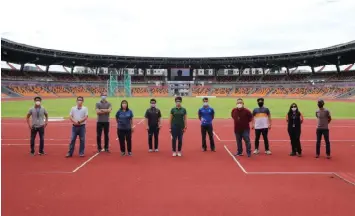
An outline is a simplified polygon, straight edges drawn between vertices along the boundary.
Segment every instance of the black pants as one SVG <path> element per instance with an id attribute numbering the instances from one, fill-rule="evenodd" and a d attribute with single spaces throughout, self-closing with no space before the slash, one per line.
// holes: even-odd
<path id="1" fill-rule="evenodd" d="M 178 151 L 181 151 L 182 149 L 182 143 L 183 133 L 183 129 L 179 127 L 174 126 L 173 125 L 171 129 L 172 141 L 172 151 L 175 152 L 176 152 L 176 142 L 178 139 Z"/>
<path id="2" fill-rule="evenodd" d="M 97 122 L 97 147 L 100 152 L 102 148 L 101 144 L 102 130 L 104 131 L 104 149 L 107 150 L 109 149 L 109 129 L 110 125 L 109 122 Z"/>
<path id="3" fill-rule="evenodd" d="M 264 140 L 265 150 L 266 151 L 270 150 L 269 149 L 268 132 L 268 128 L 263 128 L 265 129 L 255 129 L 255 149 L 259 149 L 259 145 L 260 135 L 262 135 Z"/>
<path id="4" fill-rule="evenodd" d="M 317 129 L 316 134 L 317 138 L 316 147 L 316 154 L 318 155 L 320 154 L 321 140 L 323 134 L 324 138 L 326 145 L 326 153 L 329 157 L 331 152 L 330 146 L 329 135 L 329 129 Z"/>
<path id="5" fill-rule="evenodd" d="M 210 142 L 210 146 L 211 150 L 215 150 L 215 147 L 213 133 L 213 126 L 211 125 L 201 125 L 202 144 L 202 148 L 205 150 L 207 149 L 206 138 L 206 133 L 208 134 Z"/>
<path id="6" fill-rule="evenodd" d="M 37 135 L 38 132 L 40 140 L 39 153 L 43 153 L 44 151 L 44 127 L 40 127 L 38 128 L 32 128 L 31 131 L 31 136 L 30 143 L 31 153 L 35 153 L 35 148 L 34 150 L 35 144 L 35 139 Z"/>
<path id="7" fill-rule="evenodd" d="M 292 153 L 296 153 L 301 154 L 302 152 L 301 144 L 300 140 L 301 130 L 297 128 L 289 128 L 288 131 L 291 143 Z"/>
<path id="8" fill-rule="evenodd" d="M 158 126 L 150 126 L 148 130 L 148 139 L 149 149 L 153 149 L 152 142 L 153 144 L 153 135 L 154 137 L 154 149 L 158 149 L 159 130 L 160 130 Z"/>
<path id="9" fill-rule="evenodd" d="M 132 133 L 131 129 L 125 130 L 123 130 L 117 129 L 117 135 L 119 139 L 120 149 L 122 153 L 125 153 L 126 151 L 126 142 L 127 144 L 127 150 L 128 152 L 132 152 Z"/>

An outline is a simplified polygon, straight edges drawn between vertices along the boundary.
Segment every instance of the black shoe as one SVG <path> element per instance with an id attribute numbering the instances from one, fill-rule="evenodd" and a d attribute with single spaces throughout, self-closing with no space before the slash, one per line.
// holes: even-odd
<path id="1" fill-rule="evenodd" d="M 216 152 L 216 150 L 215 149 L 211 149 L 212 152 Z"/>
<path id="2" fill-rule="evenodd" d="M 238 153 L 236 154 L 234 155 L 236 156 L 243 156 L 243 153 Z"/>
<path id="3" fill-rule="evenodd" d="M 329 155 L 326 156 L 327 159 L 331 159 L 331 156 Z"/>
<path id="4" fill-rule="evenodd" d="M 128 156 L 132 156 L 132 152 L 128 152 Z"/>
<path id="5" fill-rule="evenodd" d="M 65 157 L 67 158 L 72 157 L 72 155 L 68 153 Z"/>
<path id="6" fill-rule="evenodd" d="M 202 148 L 202 151 L 205 152 L 208 150 L 206 148 Z"/>
<path id="7" fill-rule="evenodd" d="M 84 154 L 80 154 L 79 157 L 85 157 L 85 155 Z"/>
<path id="8" fill-rule="evenodd" d="M 296 153 L 294 152 L 292 152 L 288 155 L 291 156 L 296 156 Z"/>
<path id="9" fill-rule="evenodd" d="M 98 149 L 97 152 L 98 153 L 102 152 L 103 150 L 102 149 Z"/>
<path id="10" fill-rule="evenodd" d="M 39 152 L 38 155 L 43 156 L 41 155 L 46 155 L 46 153 L 44 152 Z"/>
<path id="11" fill-rule="evenodd" d="M 31 152 L 30 154 L 31 156 L 35 156 L 35 152 Z"/>
<path id="12" fill-rule="evenodd" d="M 111 153 L 109 149 L 107 149 L 103 150 L 107 153 Z"/>
<path id="13" fill-rule="evenodd" d="M 315 158 L 319 158 L 319 155 L 316 155 Z"/>
<path id="14" fill-rule="evenodd" d="M 302 153 L 298 153 L 297 155 L 298 157 L 302 157 Z"/>

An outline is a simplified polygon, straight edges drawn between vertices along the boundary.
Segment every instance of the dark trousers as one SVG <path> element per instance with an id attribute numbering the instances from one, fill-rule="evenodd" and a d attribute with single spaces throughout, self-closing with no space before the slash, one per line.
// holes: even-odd
<path id="1" fill-rule="evenodd" d="M 109 129 L 110 125 L 109 122 L 97 122 L 97 147 L 100 152 L 102 148 L 101 143 L 102 130 L 104 133 L 104 149 L 107 150 L 109 149 Z"/>
<path id="2" fill-rule="evenodd" d="M 130 129 L 125 130 L 119 129 L 117 129 L 117 135 L 119 139 L 120 149 L 122 153 L 125 153 L 126 151 L 126 142 L 127 144 L 127 150 L 128 152 L 132 152 L 132 130 Z"/>
<path id="3" fill-rule="evenodd" d="M 259 145 L 260 135 L 262 135 L 264 140 L 265 151 L 268 151 L 269 149 L 268 132 L 268 128 L 263 128 L 265 129 L 255 129 L 255 149 L 259 149 Z"/>
<path id="4" fill-rule="evenodd" d="M 176 142 L 178 139 L 178 151 L 181 151 L 182 149 L 183 130 L 182 128 L 176 126 L 172 126 L 171 130 L 172 140 L 172 151 L 175 152 L 176 152 Z"/>
<path id="5" fill-rule="evenodd" d="M 205 150 L 207 149 L 206 138 L 206 133 L 208 134 L 210 142 L 210 146 L 211 150 L 215 150 L 215 146 L 213 134 L 213 126 L 211 125 L 201 125 L 202 144 L 202 148 Z"/>
<path id="6" fill-rule="evenodd" d="M 317 129 L 316 132 L 317 139 L 316 146 L 316 154 L 318 155 L 320 154 L 321 140 L 323 134 L 325 142 L 326 144 L 326 154 L 329 155 L 330 155 L 331 151 L 330 147 L 329 134 L 329 129 Z"/>
<path id="7" fill-rule="evenodd" d="M 32 128 L 31 131 L 31 136 L 30 143 L 31 153 L 34 153 L 35 151 L 34 146 L 35 148 L 35 139 L 37 135 L 38 132 L 40 140 L 39 153 L 43 153 L 44 151 L 44 127 L 40 127 L 38 128 Z"/>
<path id="8" fill-rule="evenodd" d="M 160 130 L 158 126 L 150 126 L 148 130 L 148 139 L 149 149 L 153 149 L 153 135 L 154 137 L 154 149 L 158 149 L 159 131 Z"/>
<path id="9" fill-rule="evenodd" d="M 289 127 L 288 132 L 290 139 L 291 143 L 292 153 L 296 153 L 301 154 L 302 152 L 301 144 L 300 140 L 301 132 L 299 129 L 295 128 L 290 128 Z"/>
<path id="10" fill-rule="evenodd" d="M 244 140 L 246 147 L 246 151 L 249 156 L 251 153 L 251 149 L 250 134 L 250 130 L 248 129 L 246 130 L 245 130 L 238 132 L 235 133 L 237 144 L 237 154 L 242 154 L 243 152 L 242 138 Z"/>
<path id="11" fill-rule="evenodd" d="M 72 128 L 71 141 L 69 146 L 69 150 L 68 154 L 71 155 L 73 155 L 75 147 L 76 139 L 78 135 L 79 137 L 80 142 L 79 151 L 79 155 L 84 155 L 85 147 L 85 143 L 86 127 L 85 125 L 81 125 L 79 126 L 72 126 Z"/>

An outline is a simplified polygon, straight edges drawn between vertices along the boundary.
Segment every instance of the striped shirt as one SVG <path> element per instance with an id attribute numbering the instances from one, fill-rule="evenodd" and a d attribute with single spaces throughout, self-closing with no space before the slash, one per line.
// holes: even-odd
<path id="1" fill-rule="evenodd" d="M 255 122 L 254 128 L 257 129 L 263 129 L 268 128 L 269 124 L 269 120 L 270 112 L 268 108 L 264 107 L 259 107 L 261 108 L 255 108 L 253 111 L 254 122 Z"/>

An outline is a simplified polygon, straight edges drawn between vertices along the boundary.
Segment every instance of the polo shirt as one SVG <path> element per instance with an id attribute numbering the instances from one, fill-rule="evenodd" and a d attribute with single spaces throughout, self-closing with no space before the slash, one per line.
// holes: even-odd
<path id="1" fill-rule="evenodd" d="M 269 120 L 270 112 L 268 108 L 264 107 L 258 107 L 260 108 L 255 108 L 253 111 L 254 122 L 255 122 L 254 128 L 257 129 L 264 129 L 269 127 Z"/>
<path id="2" fill-rule="evenodd" d="M 239 108 L 234 108 L 231 113 L 231 117 L 233 118 L 234 122 L 234 132 L 237 133 L 242 132 L 245 130 L 251 129 L 250 128 L 249 123 L 251 122 L 253 117 L 252 114 L 249 109 L 244 108 L 238 109 Z"/>
<path id="3" fill-rule="evenodd" d="M 106 102 L 101 101 L 97 103 L 96 104 L 96 109 L 110 109 L 112 107 L 110 102 L 106 101 Z M 97 122 L 109 122 L 110 114 L 111 113 L 106 113 L 104 114 L 98 114 L 97 117 Z"/>
<path id="4" fill-rule="evenodd" d="M 39 128 L 39 127 L 43 127 L 45 123 L 45 115 L 49 115 L 48 114 L 45 108 L 41 106 L 37 107 L 35 106 L 31 108 L 30 108 L 28 112 L 28 115 L 30 115 L 32 120 L 32 127 Z"/>
<path id="5" fill-rule="evenodd" d="M 178 108 L 179 107 L 174 107 L 173 109 L 172 107 L 170 114 L 172 115 L 171 126 L 171 127 L 176 126 L 174 127 L 185 128 L 185 126 L 184 117 L 185 117 L 187 113 L 186 109 L 182 107 Z"/>
<path id="6" fill-rule="evenodd" d="M 131 121 L 131 120 L 134 116 L 132 111 L 130 110 L 126 110 L 126 111 L 119 109 L 116 114 L 117 128 L 121 130 L 130 130 L 132 128 Z"/>
<path id="7" fill-rule="evenodd" d="M 148 121 L 148 126 L 151 127 L 157 127 L 159 123 L 159 119 L 161 118 L 161 113 L 159 109 L 154 107 L 150 107 L 152 108 L 147 109 L 145 115 L 145 117 Z"/>
<path id="8" fill-rule="evenodd" d="M 201 125 L 204 126 L 212 125 L 212 122 L 214 118 L 214 113 L 215 115 L 214 109 L 208 106 L 207 107 L 203 106 L 205 107 L 200 108 L 198 112 L 198 115 L 201 120 Z"/>
<path id="9" fill-rule="evenodd" d="M 87 116 L 88 116 L 88 111 L 87 107 L 83 106 L 80 108 L 77 106 L 75 106 L 71 108 L 70 115 L 76 122 L 79 121 L 81 121 L 83 119 Z M 86 121 L 85 121 L 81 123 L 81 125 L 85 125 L 86 123 Z"/>
<path id="10" fill-rule="evenodd" d="M 317 128 L 320 129 L 328 129 L 329 121 L 329 120 L 331 117 L 330 111 L 324 108 L 323 109 L 319 109 L 316 111 L 317 123 Z"/>

